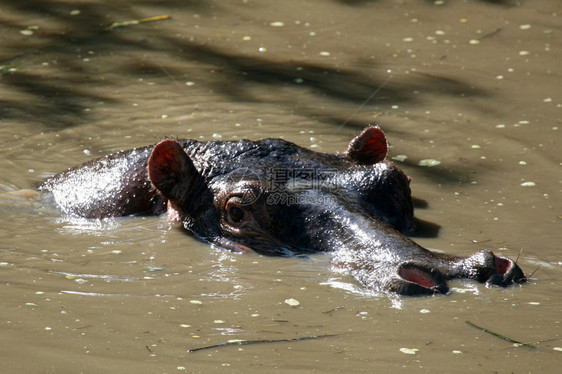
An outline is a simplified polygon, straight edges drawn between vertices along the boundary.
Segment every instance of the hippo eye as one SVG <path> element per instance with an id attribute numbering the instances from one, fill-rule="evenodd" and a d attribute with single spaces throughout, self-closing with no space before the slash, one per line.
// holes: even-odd
<path id="1" fill-rule="evenodd" d="M 245 214 L 244 210 L 236 206 L 231 206 L 233 207 L 228 208 L 227 212 L 229 220 L 233 223 L 240 223 L 243 219 L 245 215 Z"/>

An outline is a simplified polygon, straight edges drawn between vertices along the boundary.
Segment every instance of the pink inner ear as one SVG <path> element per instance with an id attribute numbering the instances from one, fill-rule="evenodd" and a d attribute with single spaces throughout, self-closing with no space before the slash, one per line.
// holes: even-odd
<path id="1" fill-rule="evenodd" d="M 495 267 L 498 274 L 502 275 L 507 273 L 511 267 L 511 262 L 507 259 L 495 256 L 494 263 L 495 261 Z"/>
<path id="2" fill-rule="evenodd" d="M 370 127 L 366 129 L 359 135 L 351 141 L 347 149 L 347 155 L 359 164 L 371 165 L 372 164 L 383 161 L 386 157 L 388 152 L 388 146 L 386 137 L 381 129 L 377 127 Z"/>
<path id="3" fill-rule="evenodd" d="M 176 140 L 168 139 L 162 141 L 155 146 L 149 158 L 148 165 L 149 178 L 155 187 L 163 193 L 166 198 L 172 198 L 166 194 L 170 193 L 171 189 L 181 182 L 190 169 L 191 163 L 180 144 Z"/>

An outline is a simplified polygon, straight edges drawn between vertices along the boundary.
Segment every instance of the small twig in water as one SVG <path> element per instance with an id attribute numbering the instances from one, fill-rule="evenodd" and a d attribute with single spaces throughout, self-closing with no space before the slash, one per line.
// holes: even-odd
<path id="1" fill-rule="evenodd" d="M 554 341 L 559 340 L 556 338 L 550 338 L 552 339 L 547 339 L 535 341 L 532 343 L 537 344 L 538 344 L 546 342 Z M 505 347 L 504 349 L 508 349 L 517 348 L 518 346 L 517 344 L 513 344 L 515 345 L 509 347 Z M 526 344 L 530 344 L 530 342 L 528 343 L 524 343 Z"/>
<path id="2" fill-rule="evenodd" d="M 480 40 L 494 36 L 500 32 L 501 30 L 502 32 L 502 28 L 498 28 L 494 30 L 493 31 L 486 34 L 477 39 Z"/>
<path id="3" fill-rule="evenodd" d="M 537 347 L 536 346 L 518 341 L 510 338 L 506 336 L 496 333 L 485 328 L 479 326 L 469 321 L 465 321 L 467 324 L 484 332 L 509 342 L 515 344 L 535 349 Z"/>
<path id="4" fill-rule="evenodd" d="M 105 29 L 105 31 L 110 31 L 116 28 L 120 27 L 124 27 L 128 26 L 135 25 L 142 23 L 171 19 L 171 16 L 167 15 L 161 15 L 163 16 L 158 16 L 140 19 L 121 22 L 115 22 Z"/>
<path id="5" fill-rule="evenodd" d="M 306 336 L 294 338 L 278 339 L 249 340 L 240 340 L 230 341 L 213 345 L 200 347 L 187 350 L 188 353 L 192 353 L 198 351 L 226 346 L 231 345 L 246 345 L 266 343 L 289 342 L 308 340 L 336 336 L 341 334 L 327 334 L 323 335 L 311 336 Z"/>
<path id="6" fill-rule="evenodd" d="M 343 306 L 337 306 L 337 307 L 327 311 L 321 312 L 324 314 L 330 314 L 340 309 L 342 309 L 345 307 Z"/>
<path id="7" fill-rule="evenodd" d="M 517 264 L 520 257 L 523 251 L 523 248 L 521 248 L 517 257 L 515 261 L 515 264 Z"/>
<path id="8" fill-rule="evenodd" d="M 531 274 L 526 277 L 527 278 L 529 279 L 530 278 L 539 270 L 540 266 L 540 264 Z"/>

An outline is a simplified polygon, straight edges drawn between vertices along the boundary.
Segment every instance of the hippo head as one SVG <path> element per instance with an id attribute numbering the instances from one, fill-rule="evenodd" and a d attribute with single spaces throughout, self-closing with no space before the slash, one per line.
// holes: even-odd
<path id="1" fill-rule="evenodd" d="M 258 141 L 215 142 L 182 144 L 174 140 L 164 140 L 155 146 L 148 161 L 148 175 L 151 182 L 168 203 L 168 214 L 182 222 L 183 226 L 194 235 L 219 247 L 235 251 L 253 251 L 267 255 L 296 255 L 317 252 L 330 252 L 333 264 L 348 270 L 356 279 L 370 289 L 396 292 L 403 294 L 431 294 L 448 292 L 446 280 L 452 278 L 468 278 L 503 286 L 526 279 L 514 261 L 495 256 L 487 250 L 466 258 L 431 252 L 419 246 L 403 234 L 414 227 L 414 218 L 408 177 L 392 163 L 385 160 L 388 148 L 384 133 L 377 127 L 369 127 L 351 141 L 345 152 L 333 154 L 315 152 L 280 139 L 266 139 Z"/>
<path id="2" fill-rule="evenodd" d="M 295 254 L 334 250 L 334 244 L 324 238 L 332 235 L 334 214 L 357 214 L 384 223 L 402 232 L 413 230 L 414 222 L 408 177 L 393 164 L 385 160 L 388 148 L 384 133 L 377 127 L 369 127 L 351 141 L 346 151 L 338 154 L 317 153 L 280 139 L 267 139 L 251 143 L 229 142 L 215 142 L 214 152 L 190 155 L 176 140 L 167 139 L 156 145 L 148 161 L 149 178 L 153 184 L 168 201 L 168 212 L 181 221 L 186 229 L 197 236 L 218 246 L 233 250 L 254 251 L 264 254 Z M 214 165 L 210 172 L 204 165 Z M 209 157 L 215 160 L 200 160 Z"/>
<path id="3" fill-rule="evenodd" d="M 329 252 L 333 265 L 345 269 L 357 280 L 369 289 L 409 294 L 448 293 L 447 280 L 453 278 L 468 278 L 494 285 L 505 286 L 526 281 L 523 272 L 513 261 L 484 250 L 467 257 L 462 257 L 433 252 L 423 248 L 403 234 L 413 229 L 414 221 L 409 178 L 386 158 L 388 148 L 385 134 L 377 127 L 368 127 L 350 142 L 343 153 L 319 153 L 281 139 L 198 142 L 194 140 L 165 140 L 155 145 L 110 154 L 66 170 L 47 179 L 38 186 L 61 210 L 70 215 L 87 218 L 105 218 L 141 214 L 159 214 L 166 210 L 171 219 L 181 221 L 186 230 L 217 247 L 239 252 L 252 251 L 267 255 L 295 255 L 318 252 Z"/>

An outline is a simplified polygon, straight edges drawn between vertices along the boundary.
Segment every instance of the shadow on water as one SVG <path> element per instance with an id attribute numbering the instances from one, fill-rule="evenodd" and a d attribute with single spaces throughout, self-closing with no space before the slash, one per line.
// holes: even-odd
<path id="1" fill-rule="evenodd" d="M 22 14 L 25 19 L 52 18 L 67 31 L 45 35 L 50 41 L 49 46 L 25 50 L 12 46 L 8 50 L 19 51 L 0 62 L 3 66 L 25 64 L 25 56 L 46 54 L 52 51 L 57 51 L 58 68 L 62 73 L 56 77 L 44 76 L 37 72 L 21 70 L 1 76 L 0 83 L 8 87 L 11 92 L 22 94 L 24 99 L 0 99 L 0 119 L 16 119 L 32 115 L 43 119 L 42 125 L 59 128 L 76 125 L 88 119 L 89 113 L 86 109 L 98 100 L 108 103 L 119 101 L 116 98 L 92 93 L 89 87 L 97 85 L 110 92 L 114 83 L 102 79 L 75 55 L 78 49 L 83 51 L 102 46 L 105 54 L 117 53 L 129 50 L 152 52 L 161 55 L 174 56 L 180 67 L 168 68 L 172 76 L 179 75 L 185 72 L 185 61 L 202 63 L 222 70 L 229 78 L 209 83 L 215 92 L 227 96 L 231 101 L 260 103 L 263 99 L 256 93 L 255 86 L 286 87 L 311 94 L 322 100 L 334 100 L 360 106 L 375 90 L 381 89 L 369 105 L 385 102 L 394 104 L 413 103 L 419 100 L 412 93 L 417 90 L 441 95 L 488 96 L 487 92 L 462 81 L 442 76 L 417 74 L 409 77 L 407 81 L 390 82 L 379 89 L 386 77 L 372 75 L 372 68 L 368 74 L 363 71 L 296 61 L 289 57 L 286 61 L 272 60 L 259 56 L 245 56 L 230 50 L 222 50 L 209 45 L 188 41 L 167 33 L 156 27 L 150 28 L 152 42 L 128 37 L 128 30 L 102 31 L 116 19 L 123 20 L 144 18 L 134 7 L 92 3 L 80 4 L 81 14 L 75 17 L 68 17 L 74 4 L 62 4 L 57 2 L 32 0 L 24 3 L 15 2 L 5 6 L 8 11 Z M 110 68 L 133 81 L 149 73 L 164 75 L 157 63 L 146 60 L 139 62 L 129 63 Z M 298 105 L 295 94 L 291 98 L 277 104 L 286 106 L 305 116 L 314 116 L 328 123 L 340 125 L 346 120 L 344 115 L 327 114 L 315 108 Z M 193 1 L 147 1 L 135 2 L 136 6 L 157 6 L 161 9 L 188 8 L 204 14 L 207 10 L 205 3 Z M 26 28 L 22 21 L 0 21 L 2 28 Z M 362 128 L 365 123 L 349 122 L 348 127 Z"/>
<path id="2" fill-rule="evenodd" d="M 444 97 L 489 97 L 491 93 L 462 80 L 434 74 L 413 73 L 398 80 L 388 80 L 382 68 L 373 73 L 373 60 L 359 60 L 349 67 L 299 61 L 294 55 L 282 59 L 273 59 L 256 54 L 247 56 L 233 48 L 219 48 L 204 42 L 190 41 L 155 24 L 143 29 L 143 25 L 109 31 L 103 31 L 115 21 L 140 19 L 147 16 L 135 7 L 157 7 L 156 14 L 171 13 L 178 8 L 192 10 L 202 15 L 219 14 L 221 5 L 192 1 L 171 0 L 167 1 L 137 1 L 133 7 L 109 3 L 84 3 L 79 5 L 80 15 L 68 16 L 76 4 L 41 0 L 4 4 L 6 13 L 18 14 L 18 21 L 6 18 L 0 21 L 2 29 L 22 30 L 33 20 L 48 18 L 61 32 L 42 31 L 42 45 L 21 47 L 14 42 L 5 46 L 11 53 L 0 60 L 0 65 L 17 67 L 13 73 L 0 70 L 0 84 L 12 95 L 0 97 L 0 120 L 17 120 L 30 121 L 40 126 L 55 129 L 76 126 L 92 119 L 92 111 L 87 110 L 99 102 L 118 105 L 120 100 L 117 95 L 110 95 L 118 89 L 119 82 L 103 78 L 104 74 L 118 74 L 121 82 L 129 79 L 133 81 L 150 76 L 169 79 L 166 75 L 181 77 L 196 63 L 219 72 L 226 78 L 209 80 L 205 83 L 216 94 L 225 96 L 228 101 L 258 104 L 273 100 L 287 111 L 337 126 L 345 122 L 345 127 L 357 131 L 364 127 L 366 123 L 348 118 L 349 112 L 344 113 L 298 102 L 300 96 L 308 95 L 310 102 L 335 103 L 334 107 L 345 103 L 351 107 L 401 104 L 422 105 L 420 95 L 414 95 L 416 91 Z M 117 60 L 110 67 L 84 63 L 78 56 L 90 50 L 98 51 L 106 56 L 128 53 L 143 53 L 149 58 Z M 442 182 L 457 183 L 468 177 L 465 170 L 424 169 L 424 171 Z M 26 65 L 36 62 L 38 57 L 53 62 L 48 73 L 30 70 Z M 260 93 L 289 88 L 292 94 L 264 97 Z M 158 59 L 165 55 L 167 72 L 163 71 Z M 416 134 L 401 134 L 404 138 Z M 362 2 L 349 2 L 356 6 Z M 373 99 L 365 102 L 375 92 Z"/>
<path id="3" fill-rule="evenodd" d="M 31 116 L 42 118 L 49 124 L 53 124 L 57 127 L 73 125 L 74 122 L 67 120 L 73 116 L 78 117 L 87 116 L 86 108 L 98 101 L 115 102 L 113 98 L 94 94 L 89 89 L 90 84 L 99 84 L 85 76 L 72 76 L 71 83 L 67 77 L 51 77 L 39 76 L 31 72 L 19 72 L 17 73 L 3 76 L 1 82 L 10 86 L 11 90 L 16 91 L 24 96 L 22 100 L 0 99 L 0 119 L 13 118 L 24 118 Z"/>
<path id="4" fill-rule="evenodd" d="M 371 3 L 375 3 L 380 0 L 336 0 L 344 5 L 355 6 L 360 6 Z M 481 2 L 488 3 L 496 5 L 509 6 L 516 6 L 519 0 L 480 0 Z M 433 5 L 435 2 L 435 0 L 424 0 L 424 1 Z"/>
<path id="5" fill-rule="evenodd" d="M 499 6 L 510 7 L 518 6 L 521 1 L 519 0 L 480 0 L 480 2 Z M 429 3 L 434 4 L 435 0 L 424 0 Z"/>
<path id="6" fill-rule="evenodd" d="M 410 235 L 411 237 L 422 238 L 434 238 L 438 237 L 441 227 L 439 224 L 425 220 L 415 217 L 415 221 L 416 227 L 414 231 Z"/>
<path id="7" fill-rule="evenodd" d="M 4 14 L 17 14 L 17 20 L 6 17 L 0 20 L 0 27 L 5 31 L 10 30 L 13 34 L 27 28 L 33 22 L 44 19 L 57 25 L 57 31 L 41 30 L 38 35 L 43 44 L 36 46 L 21 47 L 21 39 L 4 40 L 3 53 L 0 58 L 0 82 L 12 96 L 0 98 L 0 120 L 40 118 L 43 126 L 58 128 L 71 127 L 88 119 L 90 115 L 87 109 L 95 102 L 111 103 L 119 101 L 107 95 L 93 94 L 92 85 L 103 86 L 110 92 L 112 83 L 103 79 L 88 66 L 75 56 L 77 50 L 94 48 L 101 45 L 108 54 L 126 49 L 147 50 L 147 44 L 142 41 L 128 40 L 122 33 L 105 31 L 114 21 L 139 19 L 144 17 L 134 7 L 115 3 L 63 3 L 55 1 L 29 0 L 24 2 L 11 2 L 2 6 Z M 27 59 L 39 56 L 48 56 L 52 52 L 55 56 L 53 63 L 61 73 L 50 77 L 27 69 Z M 171 0 L 165 1 L 135 1 L 136 6 L 165 6 L 171 10 L 180 7 L 187 7 L 203 14 L 208 6 L 204 2 L 185 0 Z M 70 16 L 73 9 L 79 9 L 81 14 Z M 136 77 L 130 72 L 131 80 Z"/>

